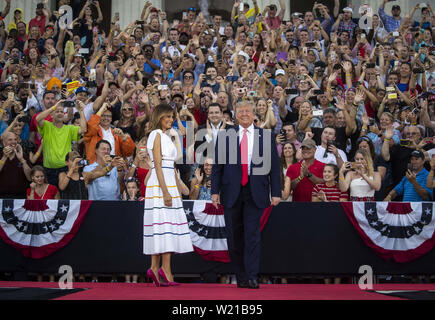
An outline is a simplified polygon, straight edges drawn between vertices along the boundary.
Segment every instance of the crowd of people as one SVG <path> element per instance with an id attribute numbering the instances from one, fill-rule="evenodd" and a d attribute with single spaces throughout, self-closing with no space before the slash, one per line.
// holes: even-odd
<path id="1" fill-rule="evenodd" d="M 287 9 L 284 0 L 261 9 L 255 0 L 251 3 L 235 0 L 229 21 L 225 22 L 220 15 L 209 16 L 193 6 L 169 22 L 166 12 L 146 2 L 140 16 L 121 29 L 118 13 L 113 17 L 107 32 L 102 28 L 103 15 L 98 1 L 87 1 L 70 26 L 59 23 L 62 11 L 50 11 L 46 2 L 37 4 L 36 16 L 28 22 L 23 20 L 23 10 L 10 11 L 15 0 L 7 0 L 0 23 L 0 120 L 1 147 L 0 154 L 0 199 L 79 199 L 141 201 L 145 196 L 146 181 L 152 165 L 147 144 L 152 111 L 160 104 L 173 107 L 175 118 L 172 127 L 167 133 L 178 145 L 182 160 L 175 165 L 183 199 L 211 200 L 211 176 L 214 156 L 206 153 L 214 147 L 219 131 L 237 124 L 233 108 L 237 102 L 249 100 L 255 104 L 255 126 L 274 132 L 281 163 L 282 201 L 432 201 L 435 145 L 433 134 L 435 127 L 435 15 L 430 5 L 416 5 L 411 12 L 402 12 L 400 6 L 389 4 L 391 12 L 385 8 L 388 0 L 384 0 L 379 8 L 356 8 L 350 5 L 341 10 L 337 0 L 332 11 L 317 1 L 310 12 L 290 14 L 290 20 L 283 20 Z M 359 21 L 366 12 L 372 12 L 371 23 L 361 28 Z M 4 18 L 10 13 L 14 20 L 7 27 Z M 59 6 L 71 4 L 69 0 L 59 0 Z M 192 145 L 188 136 L 192 131 L 196 135 Z M 422 12 L 419 22 L 413 17 L 417 11 Z"/>

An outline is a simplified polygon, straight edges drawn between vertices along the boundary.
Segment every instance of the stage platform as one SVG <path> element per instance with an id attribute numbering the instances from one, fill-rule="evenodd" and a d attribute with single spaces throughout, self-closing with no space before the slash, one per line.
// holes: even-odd
<path id="1" fill-rule="evenodd" d="M 78 282 L 73 284 L 73 288 L 79 290 L 59 290 L 58 283 L 34 282 L 0 282 L 0 300 L 173 300 L 205 300 L 333 300 L 435 300 L 435 284 L 375 284 L 373 290 L 361 290 L 357 285 L 349 284 L 334 285 L 306 284 L 268 284 L 260 285 L 260 290 L 250 289 L 238 289 L 236 285 L 224 284 L 182 284 L 177 287 L 157 287 L 148 283 L 129 284 L 125 283 L 90 283 Z"/>

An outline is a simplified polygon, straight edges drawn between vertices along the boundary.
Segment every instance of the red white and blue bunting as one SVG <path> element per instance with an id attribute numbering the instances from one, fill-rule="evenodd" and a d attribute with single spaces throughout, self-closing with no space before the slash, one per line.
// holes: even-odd
<path id="1" fill-rule="evenodd" d="M 91 201 L 69 200 L 0 200 L 0 238 L 7 243 L 19 250 L 25 257 L 37 259 L 45 258 L 66 245 L 70 242 L 77 232 L 90 206 Z"/>
<path id="2" fill-rule="evenodd" d="M 347 202 L 342 205 L 349 219 L 365 243 L 384 259 L 402 263 L 408 262 L 417 259 L 431 250 L 435 245 L 435 221 L 433 213 L 434 207 L 434 203 L 422 203 L 416 202 L 410 203 L 376 202 Z"/>

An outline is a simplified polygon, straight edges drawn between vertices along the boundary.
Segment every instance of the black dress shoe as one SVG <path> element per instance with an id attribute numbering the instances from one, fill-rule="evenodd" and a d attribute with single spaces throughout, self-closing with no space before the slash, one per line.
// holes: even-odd
<path id="1" fill-rule="evenodd" d="M 240 288 L 249 288 L 249 282 L 247 281 L 240 281 L 238 282 L 237 283 L 237 287 Z"/>
<path id="2" fill-rule="evenodd" d="M 255 279 L 253 280 L 249 280 L 248 283 L 248 287 L 251 289 L 259 289 L 259 284 L 257 280 Z"/>

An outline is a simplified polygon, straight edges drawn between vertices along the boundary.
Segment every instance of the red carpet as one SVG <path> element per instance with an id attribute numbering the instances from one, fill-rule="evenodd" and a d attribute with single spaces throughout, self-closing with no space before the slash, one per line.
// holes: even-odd
<path id="1" fill-rule="evenodd" d="M 117 283 L 74 283 L 74 288 L 86 288 L 90 289 L 81 292 L 70 294 L 58 300 L 402 300 L 400 299 L 362 290 L 356 285 L 335 285 L 303 284 L 275 285 L 261 285 L 259 290 L 239 289 L 234 285 L 206 284 L 183 284 L 178 287 L 156 287 L 146 283 L 133 284 Z M 435 284 L 380 284 L 374 286 L 374 290 L 435 290 Z M 20 287 L 58 288 L 57 283 L 13 282 L 0 282 L 0 288 Z"/>

